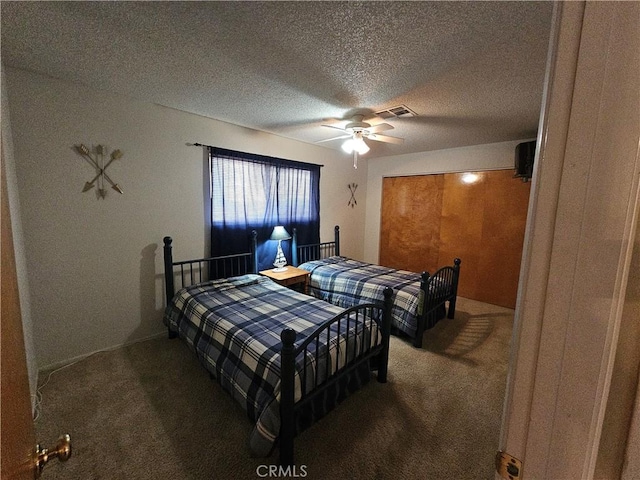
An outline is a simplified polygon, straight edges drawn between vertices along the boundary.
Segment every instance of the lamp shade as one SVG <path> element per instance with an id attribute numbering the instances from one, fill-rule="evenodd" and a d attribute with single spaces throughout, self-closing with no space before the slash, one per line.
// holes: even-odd
<path id="1" fill-rule="evenodd" d="M 291 238 L 290 234 L 289 234 L 283 226 L 278 226 L 274 227 L 273 231 L 270 237 L 270 240 L 287 240 Z"/>

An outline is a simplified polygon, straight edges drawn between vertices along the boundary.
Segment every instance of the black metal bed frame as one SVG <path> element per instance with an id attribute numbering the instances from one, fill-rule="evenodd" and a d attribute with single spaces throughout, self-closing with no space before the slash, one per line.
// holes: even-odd
<path id="1" fill-rule="evenodd" d="M 296 416 L 311 404 L 313 400 L 335 385 L 362 365 L 377 357 L 377 361 L 373 362 L 377 371 L 377 382 L 387 383 L 388 358 L 391 324 L 392 288 L 386 288 L 384 292 L 385 301 L 382 307 L 371 304 L 364 304 L 349 308 L 320 326 L 296 347 L 294 343 L 296 339 L 296 332 L 290 329 L 283 330 L 281 334 L 282 345 L 281 356 L 281 388 L 280 411 L 281 422 L 280 437 L 280 465 L 294 465 L 294 438 L 296 434 Z M 331 362 L 327 359 L 324 363 L 327 377 L 319 384 L 317 370 L 312 388 L 308 392 L 302 387 L 302 398 L 295 402 L 295 366 L 297 357 L 303 354 L 304 368 L 300 382 L 304 388 L 307 384 L 307 362 L 310 344 L 316 344 L 314 363 L 319 366 L 318 351 L 322 336 L 326 337 L 326 344 L 329 345 L 331 327 L 337 324 L 339 332 L 342 321 L 347 323 L 347 334 L 344 340 L 346 347 L 344 364 L 340 367 L 338 354 L 336 354 L 336 365 L 331 374 Z M 351 336 L 348 326 L 351 319 L 357 324 L 358 318 L 370 318 L 376 325 L 375 333 L 373 328 L 357 330 Z M 349 357 L 349 345 L 360 352 L 354 351 L 353 359 Z"/>
<path id="2" fill-rule="evenodd" d="M 418 318 L 416 331 L 412 341 L 413 347 L 422 348 L 424 331 L 433 327 L 439 321 L 438 314 L 446 308 L 446 317 L 453 320 L 455 313 L 461 258 L 455 258 L 452 266 L 444 266 L 431 275 L 425 271 L 420 274 L 420 296 L 418 310 Z M 323 259 L 333 255 L 340 255 L 340 228 L 336 225 L 334 229 L 334 241 L 315 244 L 297 245 L 297 233 L 294 227 L 292 234 L 292 264 L 297 267 L 304 262 Z M 445 290 L 441 289 L 444 284 Z M 448 301 L 448 308 L 445 306 Z"/>
<path id="3" fill-rule="evenodd" d="M 339 226 L 334 226 L 334 241 L 328 242 L 323 242 L 315 244 L 299 245 L 297 243 L 297 232 L 296 228 L 293 228 L 292 235 L 292 242 L 291 246 L 292 250 L 292 265 L 297 267 L 299 265 L 306 262 L 326 258 L 335 255 L 340 255 L 340 239 Z"/>
<path id="4" fill-rule="evenodd" d="M 385 288 L 383 305 L 363 304 L 347 309 L 319 326 L 313 333 L 305 338 L 296 346 L 296 331 L 287 328 L 283 329 L 280 336 L 282 341 L 281 358 L 281 387 L 280 412 L 281 424 L 279 438 L 279 464 L 291 467 L 294 463 L 294 439 L 296 435 L 296 419 L 314 400 L 364 364 L 368 362 L 372 370 L 377 370 L 377 381 L 385 384 L 387 380 L 389 345 L 391 325 L 392 288 Z M 254 230 L 251 234 L 251 251 L 247 253 L 174 262 L 172 254 L 172 237 L 164 237 L 164 255 L 166 298 L 167 305 L 175 294 L 175 279 L 179 278 L 181 288 L 204 280 L 257 272 L 256 257 L 257 235 Z M 340 355 L 336 352 L 335 367 L 331 366 L 330 358 L 321 358 L 323 341 L 329 344 L 332 327 L 336 325 L 339 333 L 341 324 L 346 324 L 344 363 L 340 366 Z M 302 398 L 295 402 L 295 384 L 296 360 L 302 354 L 304 369 L 300 379 Z M 317 369 L 313 380 L 306 375 L 310 365 L 325 365 L 324 377 L 320 382 Z M 358 323 L 366 318 L 371 320 L 370 328 L 357 330 Z M 307 361 L 311 344 L 315 346 L 315 355 L 312 362 Z M 169 338 L 175 338 L 178 334 L 169 330 Z M 349 355 L 350 345 L 359 350 Z M 354 332 L 349 331 L 349 324 L 357 325 Z"/>

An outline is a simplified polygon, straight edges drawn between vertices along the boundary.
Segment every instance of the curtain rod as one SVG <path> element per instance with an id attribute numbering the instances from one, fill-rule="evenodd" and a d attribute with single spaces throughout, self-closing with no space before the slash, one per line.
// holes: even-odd
<path id="1" fill-rule="evenodd" d="M 198 143 L 196 142 L 197 143 L 188 144 L 186 145 L 213 148 L 220 148 L 222 147 L 217 147 L 215 146 Z M 322 164 L 314 164 L 320 167 L 324 167 L 324 165 Z M 296 160 L 287 160 L 289 161 L 296 162 Z M 260 154 L 252 154 L 255 155 L 262 155 Z M 287 159 L 282 159 L 285 160 Z"/>

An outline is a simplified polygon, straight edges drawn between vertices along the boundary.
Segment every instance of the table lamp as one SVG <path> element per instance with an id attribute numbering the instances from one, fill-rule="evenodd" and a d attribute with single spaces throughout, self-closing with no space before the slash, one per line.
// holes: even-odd
<path id="1" fill-rule="evenodd" d="M 278 244 L 276 257 L 273 264 L 276 268 L 272 271 L 277 272 L 282 272 L 286 270 L 285 266 L 287 263 L 286 258 L 281 247 L 282 240 L 287 240 L 291 238 L 290 234 L 286 230 L 283 226 L 275 226 L 271 235 L 270 240 L 277 240 Z"/>

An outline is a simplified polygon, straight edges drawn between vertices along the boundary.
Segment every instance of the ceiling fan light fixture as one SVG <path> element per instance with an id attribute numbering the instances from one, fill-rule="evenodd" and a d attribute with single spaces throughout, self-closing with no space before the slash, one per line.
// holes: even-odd
<path id="1" fill-rule="evenodd" d="M 370 149 L 368 145 L 365 142 L 360 132 L 355 132 L 353 137 L 348 139 L 342 144 L 342 148 L 345 152 L 350 154 L 355 151 L 359 154 L 363 154 L 367 153 Z"/>

